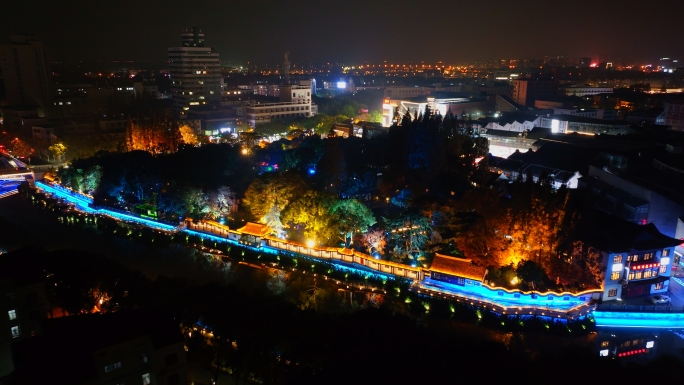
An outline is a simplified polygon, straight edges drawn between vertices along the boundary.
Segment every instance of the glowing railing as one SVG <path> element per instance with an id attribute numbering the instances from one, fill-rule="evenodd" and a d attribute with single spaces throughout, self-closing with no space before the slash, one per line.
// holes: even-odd
<path id="1" fill-rule="evenodd" d="M 375 274 L 408 278 L 418 283 L 418 292 L 426 292 L 430 295 L 438 294 L 460 298 L 468 302 L 489 305 L 505 314 L 529 314 L 559 317 L 563 315 L 572 318 L 583 315 L 592 310 L 589 304 L 593 294 L 601 290 L 592 290 L 579 293 L 527 292 L 487 286 L 478 282 L 462 286 L 424 278 L 424 274 L 430 270 L 382 260 L 376 260 L 371 256 L 354 250 L 326 247 L 309 247 L 303 244 L 266 235 L 262 240 L 261 250 L 274 253 L 285 251 L 316 259 L 327 260 L 349 269 L 365 273 L 371 271 Z M 36 182 L 37 186 L 42 189 L 75 204 L 80 209 L 86 212 L 106 215 L 122 221 L 132 222 L 167 231 L 177 231 L 181 228 L 132 215 L 120 213 L 105 209 L 95 209 L 91 208 L 92 198 L 63 188 L 56 188 L 41 182 Z M 212 223 L 205 231 L 187 228 L 181 231 L 219 242 L 228 242 L 237 244 L 241 234 L 222 225 Z M 221 234 L 217 235 L 205 232 L 213 227 L 219 229 Z M 363 266 L 366 270 L 345 266 L 344 263 Z M 684 326 L 684 314 L 682 320 Z"/>
<path id="2" fill-rule="evenodd" d="M 684 328 L 684 313 L 658 313 L 636 312 L 621 312 L 599 311 L 594 311 L 593 315 L 597 326 L 602 327 L 618 327 L 641 328 Z"/>
<path id="3" fill-rule="evenodd" d="M 90 206 L 92 202 L 92 197 L 61 188 L 57 188 L 38 181 L 36 181 L 36 186 L 44 191 L 49 192 L 74 204 L 81 210 L 85 212 L 104 215 L 126 222 L 132 222 L 144 225 L 153 228 L 166 231 L 176 231 L 176 226 L 166 224 L 128 214 L 121 213 L 105 209 L 94 209 Z"/>

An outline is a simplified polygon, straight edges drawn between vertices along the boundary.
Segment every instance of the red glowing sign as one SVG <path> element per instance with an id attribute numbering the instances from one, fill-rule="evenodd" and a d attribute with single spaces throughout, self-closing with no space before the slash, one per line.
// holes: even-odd
<path id="1" fill-rule="evenodd" d="M 642 348 L 643 349 L 634 350 L 621 353 L 618 354 L 618 357 L 630 356 L 632 355 L 646 353 L 647 351 L 646 349 Z"/>

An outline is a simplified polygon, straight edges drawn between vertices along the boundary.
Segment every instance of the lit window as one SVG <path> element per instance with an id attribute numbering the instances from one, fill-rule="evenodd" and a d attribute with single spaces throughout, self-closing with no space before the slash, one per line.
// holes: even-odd
<path id="1" fill-rule="evenodd" d="M 667 249 L 663 249 L 661 255 L 662 257 L 666 257 L 669 256 L 669 251 L 671 250 Z"/>
<path id="2" fill-rule="evenodd" d="M 116 363 L 105 366 L 104 370 L 106 374 L 117 369 L 121 368 L 121 362 L 116 362 Z"/>
<path id="3" fill-rule="evenodd" d="M 19 327 L 20 326 L 14 326 L 10 328 L 12 329 L 11 330 L 12 338 L 18 338 L 20 336 Z"/>
<path id="4" fill-rule="evenodd" d="M 622 271 L 623 267 L 624 266 L 620 263 L 617 263 L 612 266 L 612 270 L 613 272 L 617 272 Z"/>
<path id="5" fill-rule="evenodd" d="M 610 279 L 612 280 L 616 280 L 620 279 L 621 273 L 622 272 L 617 271 L 616 272 L 612 272 L 611 275 Z"/>
<path id="6" fill-rule="evenodd" d="M 610 289 L 608 293 L 608 297 L 613 297 L 617 296 L 617 289 Z"/>
<path id="7" fill-rule="evenodd" d="M 667 271 L 667 267 L 666 265 L 662 265 L 661 267 L 660 265 L 659 272 L 661 274 L 665 274 Z"/>
<path id="8" fill-rule="evenodd" d="M 644 273 L 643 277 L 646 278 L 650 278 L 652 276 L 652 272 L 649 268 L 649 270 L 645 270 Z"/>
<path id="9" fill-rule="evenodd" d="M 149 373 L 146 373 L 142 375 L 142 384 L 145 385 L 150 385 L 151 383 L 151 378 Z"/>
<path id="10" fill-rule="evenodd" d="M 654 285 L 654 290 L 660 290 L 664 288 L 664 282 L 659 282 Z"/>
<path id="11" fill-rule="evenodd" d="M 641 279 L 643 276 L 643 272 L 641 271 L 639 271 L 635 273 L 635 279 Z"/>
<path id="12" fill-rule="evenodd" d="M 670 258 L 668 257 L 663 257 L 665 258 L 661 258 L 660 264 L 664 266 L 669 265 L 670 261 Z"/>
<path id="13" fill-rule="evenodd" d="M 13 320 L 17 318 L 16 314 L 16 310 L 9 310 L 8 313 L 9 316 L 9 320 Z"/>
<path id="14" fill-rule="evenodd" d="M 601 344 L 602 349 L 604 347 L 608 347 L 609 345 L 609 341 L 602 341 Z"/>
<path id="15" fill-rule="evenodd" d="M 622 255 L 618 255 L 614 256 L 614 258 L 613 263 L 617 264 L 622 263 Z"/>

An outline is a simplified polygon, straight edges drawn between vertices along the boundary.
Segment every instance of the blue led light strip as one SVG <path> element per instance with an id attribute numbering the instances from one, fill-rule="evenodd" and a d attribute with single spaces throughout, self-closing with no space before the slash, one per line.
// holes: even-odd
<path id="1" fill-rule="evenodd" d="M 464 287 L 439 281 L 433 281 L 428 278 L 418 287 L 423 290 L 446 294 L 455 295 L 468 300 L 483 302 L 506 309 L 511 313 L 520 308 L 520 314 L 531 308 L 548 311 L 550 316 L 555 313 L 570 311 L 575 313 L 588 303 L 581 300 L 577 296 L 565 294 L 555 296 L 551 301 L 546 294 L 533 299 L 525 294 L 518 298 L 512 297 L 515 293 L 475 285 Z M 662 328 L 684 328 L 684 313 L 640 313 L 593 311 L 593 315 L 598 327 Z M 140 224 L 153 228 L 169 232 L 178 231 L 178 227 L 131 215 L 119 213 L 105 209 L 93 209 L 91 197 L 62 188 L 56 188 L 36 180 L 36 186 L 45 191 L 51 193 L 72 203 L 84 212 L 109 216 L 118 220 Z M 268 246 L 263 246 L 258 249 L 230 239 L 192 230 L 186 229 L 183 232 L 218 242 L 226 242 L 262 252 L 277 254 L 281 250 Z M 328 261 L 343 268 L 365 274 L 373 274 L 392 277 L 379 272 L 371 272 L 346 265 L 339 265 L 333 259 Z M 311 256 L 296 253 L 306 258 L 317 259 Z M 570 297 L 566 301 L 563 297 Z"/>

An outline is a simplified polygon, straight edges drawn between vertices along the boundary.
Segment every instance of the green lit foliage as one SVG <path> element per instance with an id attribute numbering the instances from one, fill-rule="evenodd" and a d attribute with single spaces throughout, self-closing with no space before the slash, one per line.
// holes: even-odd
<path id="1" fill-rule="evenodd" d="M 263 222 L 263 218 L 267 216 L 274 222 L 279 217 L 282 210 L 290 201 L 295 196 L 302 193 L 305 188 L 302 180 L 298 176 L 287 173 L 265 173 L 254 180 L 248 187 L 244 197 L 243 202 L 249 209 L 254 218 Z"/>
<path id="2" fill-rule="evenodd" d="M 270 122 L 268 123 L 260 124 L 255 127 L 255 132 L 262 136 L 269 137 L 281 134 L 286 134 L 289 130 L 289 126 L 285 124 L 278 122 Z"/>
<path id="3" fill-rule="evenodd" d="M 404 212 L 400 216 L 393 218 L 383 218 L 388 234 L 388 241 L 389 245 L 392 249 L 392 258 L 397 261 L 413 260 L 416 262 L 423 262 L 425 249 L 432 233 L 432 230 L 429 219 L 417 212 Z"/>
<path id="4" fill-rule="evenodd" d="M 304 239 L 313 239 L 318 243 L 329 244 L 335 239 L 337 239 L 337 231 L 335 225 L 334 219 L 330 214 L 330 210 L 335 202 L 335 198 L 331 195 L 312 190 L 308 190 L 289 203 L 282 212 L 281 218 L 282 222 L 288 225 L 301 228 Z"/>
<path id="5" fill-rule="evenodd" d="M 330 214 L 337 227 L 340 234 L 340 238 L 344 243 L 346 247 L 350 247 L 350 242 L 354 233 L 363 233 L 371 226 L 373 226 L 376 222 L 374 215 L 364 204 L 355 199 L 341 199 L 334 202 L 330 209 Z"/>

